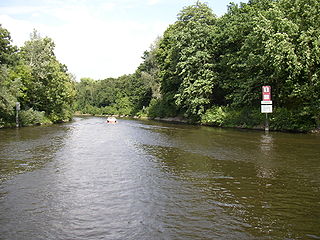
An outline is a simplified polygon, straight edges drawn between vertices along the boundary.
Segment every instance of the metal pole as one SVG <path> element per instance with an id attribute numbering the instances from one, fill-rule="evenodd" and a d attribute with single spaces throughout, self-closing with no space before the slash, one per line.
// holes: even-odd
<path id="1" fill-rule="evenodd" d="M 265 132 L 269 132 L 269 123 L 268 114 L 266 113 L 265 127 Z"/>

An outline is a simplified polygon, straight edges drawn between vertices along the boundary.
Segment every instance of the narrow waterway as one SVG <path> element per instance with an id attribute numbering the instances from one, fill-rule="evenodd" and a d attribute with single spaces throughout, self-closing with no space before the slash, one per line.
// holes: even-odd
<path id="1" fill-rule="evenodd" d="M 104 239 L 116 240 L 131 239 L 191 239 L 320 239 L 320 135 L 296 134 L 236 130 L 162 123 L 150 121 L 122 120 L 117 124 L 105 124 L 105 118 L 90 117 L 76 118 L 73 122 L 59 125 L 0 130 L 0 240 L 67 239 L 87 240 Z"/>

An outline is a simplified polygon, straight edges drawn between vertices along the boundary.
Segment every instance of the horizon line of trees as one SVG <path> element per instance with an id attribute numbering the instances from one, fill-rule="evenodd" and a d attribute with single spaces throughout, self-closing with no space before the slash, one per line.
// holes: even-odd
<path id="1" fill-rule="evenodd" d="M 310 130 L 320 126 L 320 17 L 320 6 L 317 0 L 250 0 L 239 5 L 232 3 L 228 6 L 228 12 L 218 18 L 206 4 L 198 1 L 193 5 L 183 8 L 178 15 L 177 21 L 168 27 L 161 38 L 157 39 L 151 47 L 143 56 L 143 61 L 133 74 L 96 81 L 91 79 L 83 79 L 77 85 L 77 110 L 84 113 L 130 115 L 154 117 L 174 117 L 179 116 L 197 122 L 219 126 L 255 127 L 264 124 L 264 115 L 260 113 L 261 89 L 262 85 L 270 85 L 272 89 L 274 112 L 271 118 L 271 128 L 281 130 Z"/>

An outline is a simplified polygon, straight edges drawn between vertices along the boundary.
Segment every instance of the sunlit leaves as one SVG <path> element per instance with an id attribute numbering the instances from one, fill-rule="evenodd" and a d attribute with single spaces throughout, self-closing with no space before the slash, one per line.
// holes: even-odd
<path id="1" fill-rule="evenodd" d="M 184 113 L 189 117 L 201 116 L 207 108 L 216 105 L 225 105 L 240 108 L 246 107 L 259 108 L 261 97 L 261 85 L 272 85 L 274 106 L 297 110 L 315 117 L 320 123 L 320 91 L 319 87 L 320 65 L 320 27 L 320 5 L 317 0 L 253 0 L 239 5 L 230 4 L 228 13 L 216 19 L 206 5 L 198 2 L 194 5 L 185 8 L 179 13 L 177 21 L 167 29 L 157 51 L 157 57 L 160 66 L 162 94 L 171 98 L 180 109 Z"/>
<path id="2" fill-rule="evenodd" d="M 162 89 L 163 93 L 173 97 L 172 101 L 175 101 L 178 107 L 185 111 L 188 116 L 198 118 L 204 111 L 207 104 L 209 104 L 215 82 L 215 76 L 213 68 L 214 58 L 212 54 L 212 43 L 214 35 L 216 18 L 209 7 L 205 4 L 198 2 L 196 4 L 185 8 L 179 13 L 178 18 L 174 25 L 170 26 L 165 33 L 159 47 L 158 56 L 162 76 Z"/>

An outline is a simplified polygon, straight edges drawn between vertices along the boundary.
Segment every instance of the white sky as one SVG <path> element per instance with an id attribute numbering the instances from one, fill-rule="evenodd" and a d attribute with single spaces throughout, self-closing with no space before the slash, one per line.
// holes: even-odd
<path id="1" fill-rule="evenodd" d="M 61 63 L 66 64 L 70 72 L 75 75 L 78 80 L 83 77 L 88 77 L 96 79 L 103 79 L 109 77 L 116 77 L 126 74 L 133 73 L 142 61 L 141 57 L 144 51 L 148 49 L 155 39 L 163 33 L 168 26 L 176 21 L 177 15 L 184 7 L 194 4 L 197 0 L 0 0 L 0 24 L 10 32 L 14 44 L 20 46 L 29 39 L 30 34 L 35 28 L 43 37 L 48 36 L 56 43 L 55 53 Z M 223 15 L 227 10 L 227 6 L 231 1 L 236 3 L 248 1 L 246 0 L 208 0 L 205 1 L 217 16 Z"/>

